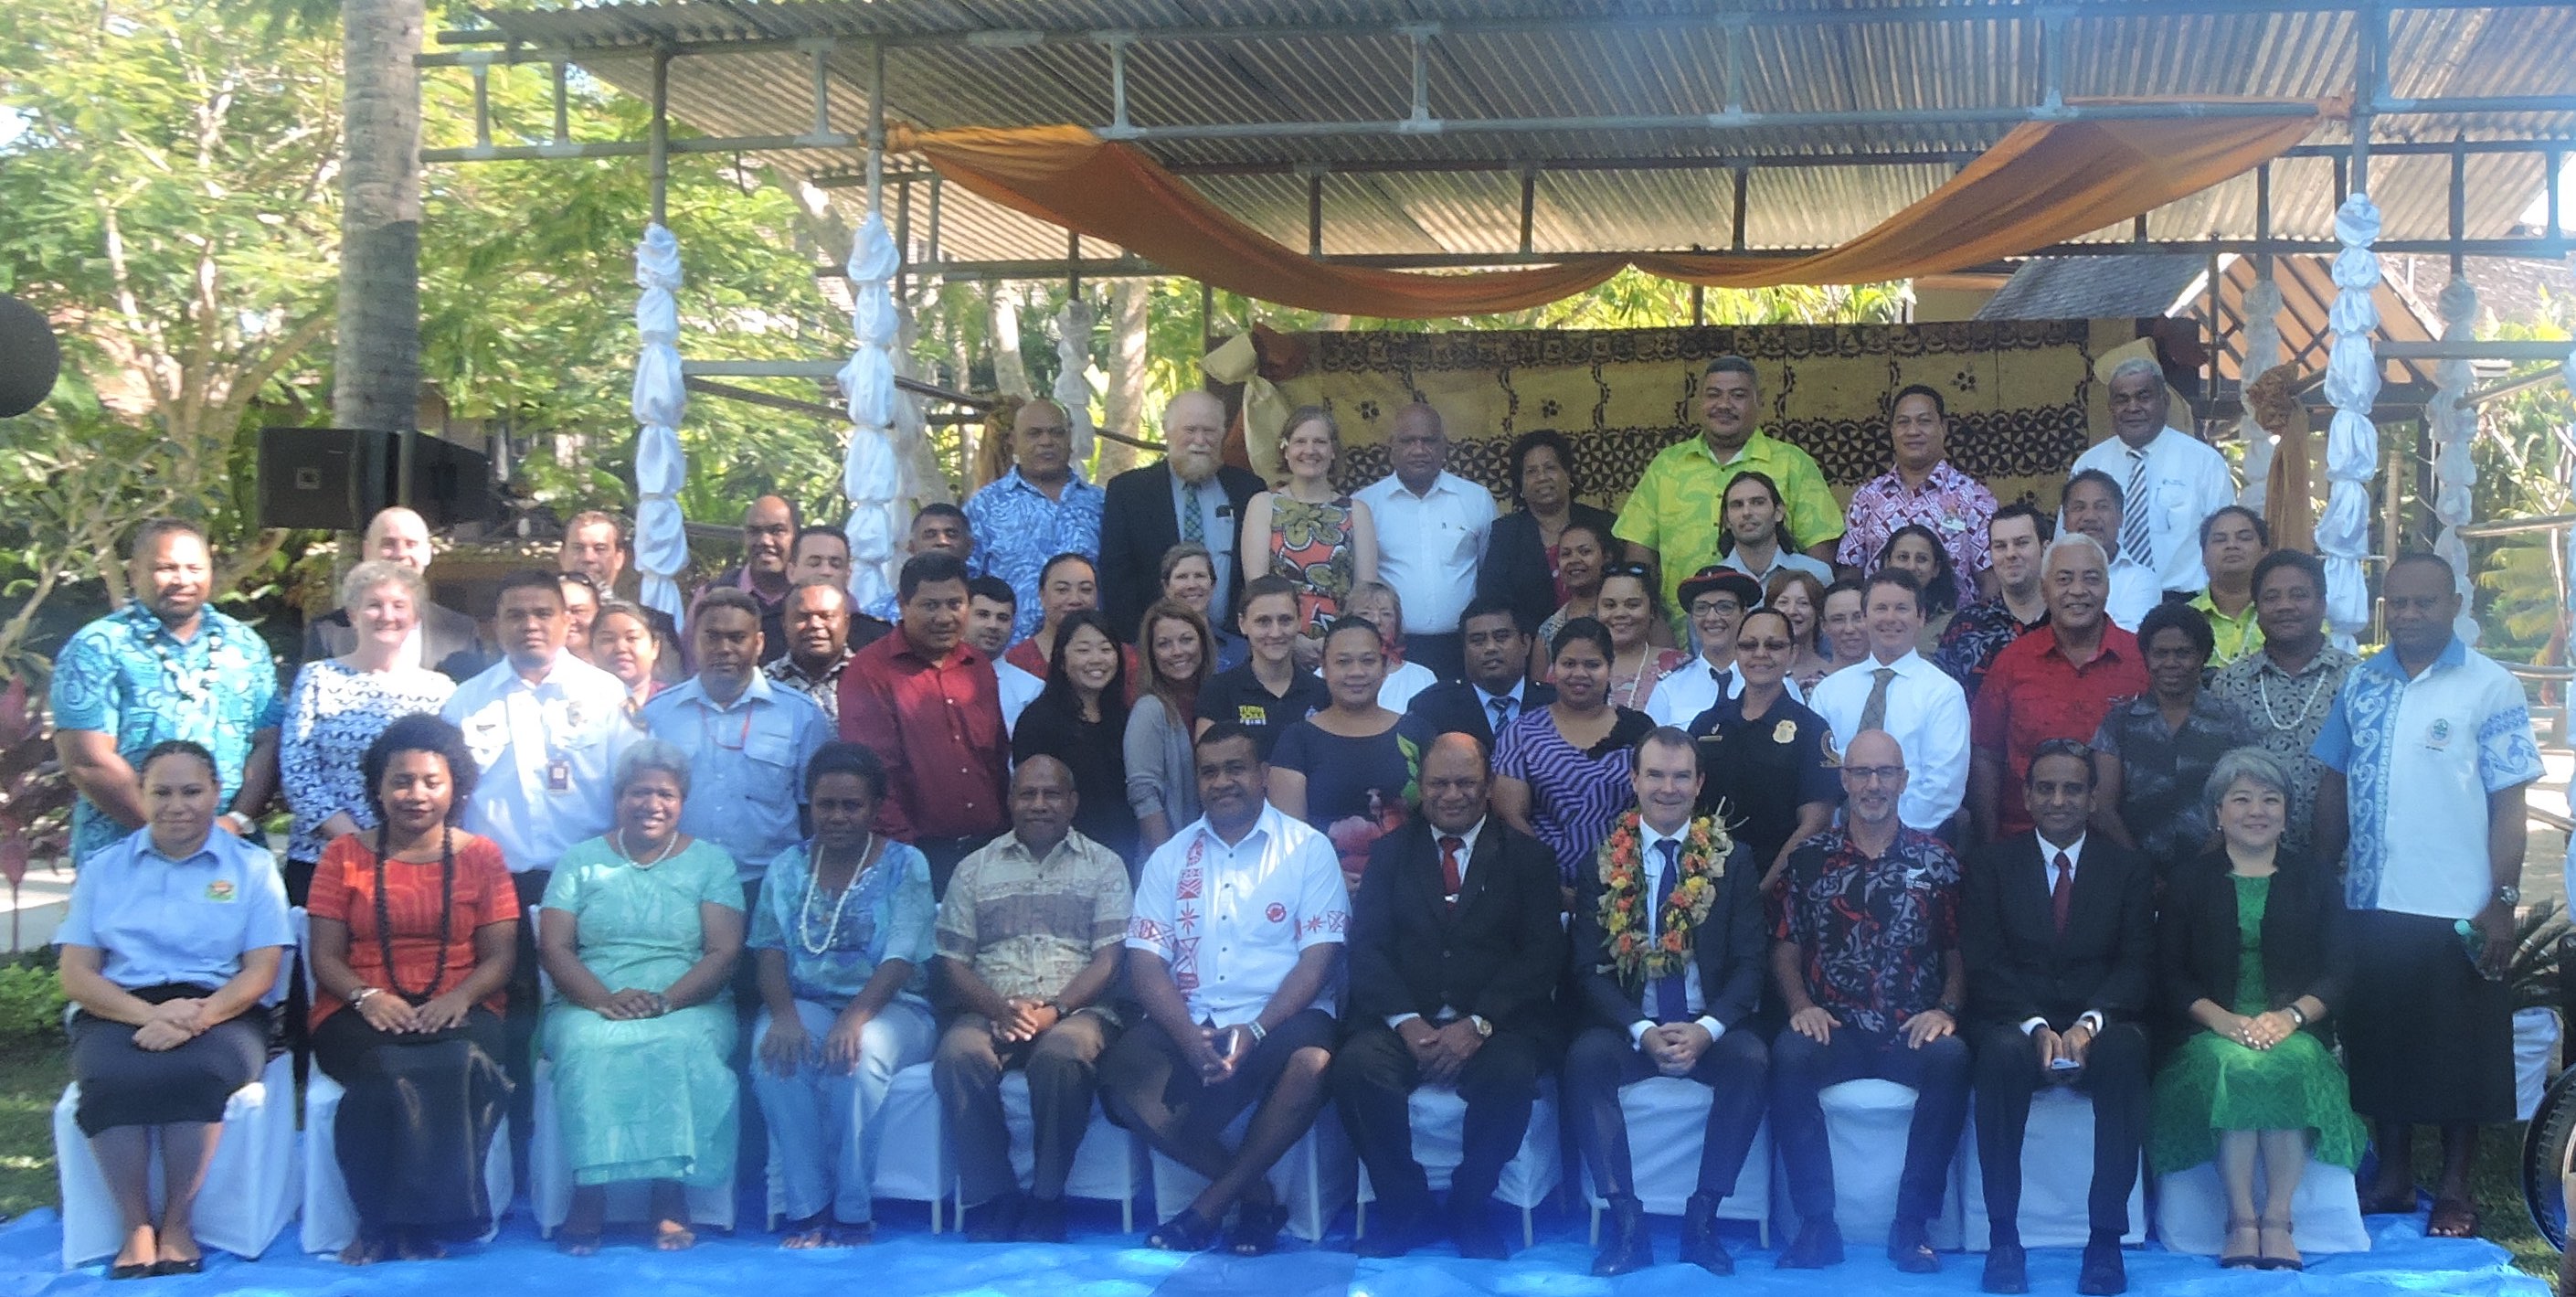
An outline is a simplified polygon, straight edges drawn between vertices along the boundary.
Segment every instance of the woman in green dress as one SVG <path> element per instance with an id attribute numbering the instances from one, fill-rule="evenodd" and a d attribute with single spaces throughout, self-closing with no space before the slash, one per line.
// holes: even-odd
<path id="1" fill-rule="evenodd" d="M 2366 1130 L 2350 1108 L 2347 1084 L 2321 1031 L 2347 980 L 2338 927 L 2342 899 L 2334 879 L 2304 859 L 2277 850 L 2286 819 L 2289 779 L 2277 760 L 2258 747 L 2228 751 L 2215 765 L 2206 789 L 2224 845 L 2176 868 L 2169 879 L 2159 923 L 2158 950 L 2163 1000 L 2189 1033 L 2155 1082 L 2149 1160 L 2160 1176 L 2215 1159 L 2229 1207 L 2221 1266 L 2295 1270 L 2304 1266 L 2293 1238 L 2292 1199 L 2309 1157 L 2349 1168 L 2358 1165 Z M 2258 1160 L 2266 1189 L 2258 1212 L 2253 1192 Z"/>
<path id="2" fill-rule="evenodd" d="M 738 1139 L 739 1085 L 728 1062 L 738 1033 L 729 980 L 744 943 L 743 894 L 729 853 L 677 830 L 689 785 L 687 754 L 661 740 L 639 739 L 622 755 L 614 779 L 615 826 L 607 835 L 572 846 L 555 868 L 543 900 L 539 956 L 554 985 L 542 1028 L 555 1105 L 576 1188 L 557 1246 L 576 1256 L 596 1252 L 605 1216 L 605 1186 L 630 1181 L 648 1182 L 654 1246 L 663 1251 L 692 1247 L 684 1190 L 731 1183 Z"/>

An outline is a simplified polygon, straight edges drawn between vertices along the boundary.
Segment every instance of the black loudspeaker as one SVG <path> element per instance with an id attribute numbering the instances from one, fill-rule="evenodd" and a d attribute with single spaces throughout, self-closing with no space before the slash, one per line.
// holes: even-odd
<path id="1" fill-rule="evenodd" d="M 0 294 L 0 418 L 13 417 L 33 409 L 49 395 L 58 377 L 60 358 L 59 345 L 47 320 L 33 308 L 14 296 Z"/>
<path id="2" fill-rule="evenodd" d="M 433 530 L 467 522 L 492 520 L 499 514 L 487 457 L 430 434 L 415 432 L 395 433 L 341 429 L 268 428 L 260 436 L 257 508 L 259 526 L 295 529 L 360 531 L 379 510 L 398 503 L 416 509 Z"/>

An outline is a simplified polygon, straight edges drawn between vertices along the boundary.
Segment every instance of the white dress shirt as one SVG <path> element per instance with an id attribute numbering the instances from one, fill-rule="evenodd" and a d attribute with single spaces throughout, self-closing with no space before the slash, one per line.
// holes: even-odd
<path id="1" fill-rule="evenodd" d="M 999 702 L 1007 733 L 1015 729 L 1017 720 L 1026 707 L 1042 692 L 1044 681 L 1039 677 L 1014 664 L 994 659 L 993 664 L 997 681 Z"/>
<path id="2" fill-rule="evenodd" d="M 2043 889 L 2053 897 L 2056 871 L 2055 859 L 2060 852 L 2067 857 L 2070 892 L 2082 869 L 2081 858 L 2087 835 L 2080 833 L 2073 842 L 2062 847 L 2048 841 L 2044 835 L 2035 835 L 2043 868 Z M 2099 1010 L 2086 1010 L 2076 1021 L 2098 1036 L 2107 1021 Z M 2046 1018 L 2035 1015 L 2019 1024 L 2027 1036 L 2046 1024 Z"/>
<path id="3" fill-rule="evenodd" d="M 1722 668 L 1713 667 L 1703 658 L 1675 671 L 1657 684 L 1644 710 L 1657 725 L 1687 728 L 1697 717 L 1722 699 L 1740 696 L 1745 686 L 1739 663 Z M 1805 703 L 1804 692 L 1795 681 L 1784 677 L 1782 682 L 1789 699 Z"/>
<path id="4" fill-rule="evenodd" d="M 1463 610 L 1474 594 L 1476 576 L 1498 508 L 1486 488 L 1443 470 L 1425 493 L 1416 495 L 1392 474 L 1353 494 L 1371 510 L 1378 543 L 1378 577 L 1398 593 L 1408 631 L 1426 634 L 1456 633 Z"/>
<path id="5" fill-rule="evenodd" d="M 1203 818 L 1190 824 L 1150 855 L 1142 868 L 1125 943 L 1128 949 L 1150 953 L 1164 960 L 1193 1020 L 1227 1026 L 1253 1021 L 1268 1004 L 1308 947 L 1345 942 L 1350 905 L 1335 848 L 1322 834 L 1266 804 L 1243 840 L 1229 847 Z M 1336 998 L 1329 985 L 1312 1006 L 1333 1014 Z"/>
<path id="6" fill-rule="evenodd" d="M 614 676 L 562 652 L 539 682 L 531 686 L 505 658 L 457 687 L 440 715 L 460 728 L 481 775 L 460 827 L 495 841 L 512 873 L 552 868 L 570 846 L 605 833 L 613 823 L 612 787 L 617 758 L 641 733 L 626 717 L 627 689 Z"/>
<path id="7" fill-rule="evenodd" d="M 1406 711 L 1411 699 L 1423 690 L 1438 682 L 1435 674 L 1421 664 L 1408 661 L 1393 667 L 1383 681 L 1378 697 L 1378 705 L 1400 714 Z"/>
<path id="8" fill-rule="evenodd" d="M 1676 868 L 1679 855 L 1687 849 L 1687 821 L 1681 833 L 1663 834 L 1641 819 L 1639 823 L 1640 858 L 1645 872 L 1643 895 L 1646 903 L 1646 938 L 1650 946 L 1660 938 L 1661 906 L 1654 904 L 1664 870 L 1663 855 L 1656 844 L 1668 841 L 1675 842 Z M 1706 1006 L 1695 952 L 1684 964 L 1685 1009 L 1709 1034 L 1713 1043 L 1726 1032 L 1725 1024 L 1704 1012 Z M 1641 1018 L 1629 1026 L 1632 1044 L 1641 1046 L 1644 1034 L 1655 1026 L 1655 996 L 1653 979 L 1648 978 L 1640 993 Z"/>
<path id="9" fill-rule="evenodd" d="M 2163 600 L 2164 590 L 2155 572 L 2144 564 L 2123 553 L 2112 562 L 2109 572 L 2109 588 L 2104 610 L 2107 617 L 2121 629 L 2133 632 L 2145 614 Z"/>
<path id="10" fill-rule="evenodd" d="M 2197 593 L 2209 584 L 2201 559 L 2199 529 L 2210 513 L 2235 501 L 2236 486 L 2230 468 L 2221 453 L 2191 434 L 2168 426 L 2145 446 L 2145 491 L 2149 502 L 2148 523 L 2154 554 L 2134 556 L 2158 575 L 2159 589 Z M 2132 482 L 2132 460 L 2127 444 L 2114 434 L 2089 448 L 2077 459 L 2069 475 L 2091 469 L 2104 471 L 2128 493 Z"/>
<path id="11" fill-rule="evenodd" d="M 1433 838 L 1436 860 L 1440 838 L 1451 836 L 1457 837 L 1461 843 L 1457 855 L 1458 872 L 1462 890 L 1469 873 L 1476 844 L 1489 818 L 1484 817 L 1462 832 L 1454 835 L 1444 834 L 1424 820 L 1424 826 Z M 1422 1016 L 1416 1012 L 1387 1015 L 1386 1022 L 1390 1029 L 1399 1029 L 1404 1022 Z M 1462 1016 L 1454 1007 L 1444 1004 L 1436 1016 L 1436 1021 L 1444 1023 Z"/>
<path id="12" fill-rule="evenodd" d="M 1834 743 L 1846 746 L 1856 732 L 1875 678 L 1874 669 L 1885 666 L 1897 672 L 1889 684 L 1882 728 L 1898 741 L 1910 774 L 1899 804 L 1900 820 L 1908 827 L 1931 833 L 1958 811 L 1964 798 L 1969 764 L 1969 713 L 1963 690 L 1955 680 L 1910 649 L 1892 663 L 1864 658 L 1832 673 L 1818 684 L 1806 703 L 1827 721 Z"/>

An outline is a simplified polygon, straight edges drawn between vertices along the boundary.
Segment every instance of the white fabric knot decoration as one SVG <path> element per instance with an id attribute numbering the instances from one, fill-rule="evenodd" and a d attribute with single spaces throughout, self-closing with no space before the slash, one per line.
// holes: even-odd
<path id="1" fill-rule="evenodd" d="M 880 215 L 872 211 L 857 230 L 846 266 L 853 286 L 853 353 L 838 375 L 853 426 L 845 454 L 843 489 L 852 509 L 843 527 L 854 557 L 848 583 L 853 599 L 864 608 L 889 594 L 898 554 L 894 543 L 909 496 L 894 439 L 898 427 L 921 428 L 918 412 L 896 385 L 896 360 L 892 348 L 902 335 L 903 319 L 894 302 L 891 282 L 902 267 L 902 256 Z"/>
<path id="2" fill-rule="evenodd" d="M 2426 412 L 2434 447 L 2434 512 L 2442 526 L 2432 549 L 2452 565 L 2463 608 L 2453 628 L 2465 644 L 2476 644 L 2480 627 L 2472 615 L 2470 554 L 2457 529 L 2469 521 L 2476 473 L 2471 450 L 2479 423 L 2477 411 L 2466 402 L 2474 381 L 2474 367 L 2467 358 L 2444 358 L 2435 365 L 2436 390 Z M 2461 275 L 2445 285 L 2437 301 L 2445 341 L 2472 340 L 2479 313 L 2479 298 L 2473 282 Z"/>
<path id="3" fill-rule="evenodd" d="M 685 417 L 687 397 L 677 346 L 678 324 L 675 293 L 683 281 L 678 240 L 666 227 L 654 222 L 647 227 L 636 251 L 635 281 L 641 291 L 634 313 L 640 342 L 630 407 L 640 426 L 635 454 L 638 494 L 635 543 L 641 601 L 681 622 L 686 612 L 676 579 L 688 564 L 685 522 L 676 498 L 685 483 L 686 461 L 675 430 Z"/>
<path id="4" fill-rule="evenodd" d="M 2316 542 L 2326 570 L 2328 623 L 2338 634 L 2352 637 L 2368 626 L 2370 601 L 2361 563 L 2368 553 L 2370 482 L 2378 466 L 2378 437 L 2370 416 L 2383 380 L 2370 336 L 2380 322 L 2373 295 L 2381 277 L 2379 261 L 2371 246 L 2381 229 L 2381 214 L 2365 193 L 2356 191 L 2337 209 L 2334 228 L 2343 247 L 2334 260 L 2331 272 L 2339 290 L 2328 317 L 2335 334 L 2323 387 L 2336 412 L 2329 429 L 2326 458 L 2328 502 L 2318 521 Z"/>
<path id="5" fill-rule="evenodd" d="M 2240 367 L 2240 387 L 2247 386 L 2281 363 L 2281 340 L 2278 319 L 2284 304 L 2278 284 L 2267 273 L 2253 284 L 2242 301 L 2246 322 L 2244 359 Z M 2240 417 L 2239 436 L 2245 447 L 2243 469 L 2245 482 L 2238 499 L 2242 505 L 2259 513 L 2265 508 L 2269 473 L 2276 451 L 2276 439 L 2261 426 L 2249 407 Z"/>
<path id="6" fill-rule="evenodd" d="M 1077 466 L 1090 461 L 1095 443 L 1095 432 L 1091 417 L 1092 390 L 1087 373 L 1090 362 L 1090 345 L 1094 320 L 1088 302 L 1075 295 L 1062 308 L 1055 318 L 1059 367 L 1050 395 L 1064 412 L 1071 436 L 1071 456 Z"/>

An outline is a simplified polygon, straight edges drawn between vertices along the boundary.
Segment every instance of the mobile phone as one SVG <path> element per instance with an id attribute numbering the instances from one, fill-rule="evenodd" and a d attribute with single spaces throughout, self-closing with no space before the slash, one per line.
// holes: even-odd
<path id="1" fill-rule="evenodd" d="M 2077 1060 L 2066 1057 L 2059 1057 L 2051 1060 L 2049 1067 L 2052 1072 L 2059 1073 L 2071 1072 L 2080 1070 L 2083 1064 Z"/>

